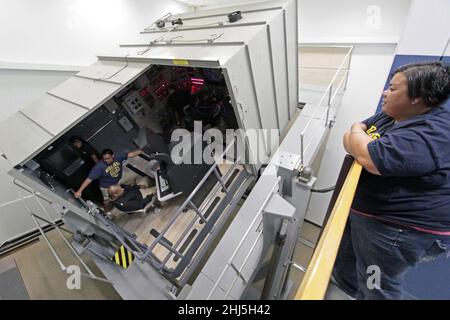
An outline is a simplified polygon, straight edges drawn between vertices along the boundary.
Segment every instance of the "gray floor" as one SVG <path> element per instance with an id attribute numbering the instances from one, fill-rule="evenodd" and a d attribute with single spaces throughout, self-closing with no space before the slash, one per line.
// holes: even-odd
<path id="1" fill-rule="evenodd" d="M 314 252 L 313 248 L 318 240 L 320 232 L 320 228 L 313 224 L 305 221 L 303 225 L 294 255 L 294 262 L 299 265 L 305 268 L 308 266 Z M 288 278 L 294 283 L 288 298 L 290 299 L 294 299 L 304 275 L 302 271 L 291 267 L 291 273 Z M 325 298 L 325 300 L 349 300 L 350 298 L 335 285 L 330 282 Z"/>
<path id="2" fill-rule="evenodd" d="M 29 299 L 36 300 L 59 300 L 63 299 L 72 300 L 117 300 L 121 298 L 110 284 L 93 280 L 85 277 L 81 277 L 81 289 L 69 290 L 66 285 L 69 275 L 64 273 L 50 251 L 45 241 L 41 240 L 17 251 L 0 260 L 0 266 L 4 261 L 13 259 L 20 274 Z M 66 266 L 79 264 L 74 255 L 55 231 L 47 233 L 49 238 Z M 89 257 L 84 257 L 87 265 L 92 269 L 95 274 L 101 276 L 101 273 Z M 1 286 L 0 292 L 3 292 Z M 8 292 L 8 296 L 12 295 Z"/>
<path id="3" fill-rule="evenodd" d="M 30 298 L 27 291 L 21 275 L 19 269 L 18 269 L 14 259 L 12 257 L 8 257 L 0 261 L 0 300 L 29 300 Z"/>

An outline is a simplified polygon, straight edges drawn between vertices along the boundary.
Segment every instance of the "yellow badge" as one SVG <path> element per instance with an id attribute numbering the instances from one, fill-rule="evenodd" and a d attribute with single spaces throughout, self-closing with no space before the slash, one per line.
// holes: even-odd
<path id="1" fill-rule="evenodd" d="M 189 61 L 188 60 L 174 59 L 173 62 L 173 64 L 178 65 L 182 65 L 187 66 L 189 65 Z"/>

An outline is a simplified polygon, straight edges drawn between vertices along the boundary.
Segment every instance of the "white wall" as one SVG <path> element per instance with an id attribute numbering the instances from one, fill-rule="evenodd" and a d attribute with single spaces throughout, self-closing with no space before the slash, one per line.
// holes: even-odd
<path id="1" fill-rule="evenodd" d="M 411 0 L 342 0 L 338 1 L 334 0 L 298 0 L 299 14 L 299 43 L 398 43 L 411 2 Z"/>
<path id="2" fill-rule="evenodd" d="M 25 0 L 15 0 L 13 1 L 0 1 L 0 19 L 1 23 L 0 34 L 1 44 L 0 61 L 32 62 L 37 63 L 77 65 L 87 65 L 95 62 L 95 55 L 108 52 L 128 36 L 133 35 L 149 25 L 155 20 L 168 12 L 175 13 L 187 11 L 188 7 L 180 3 L 169 0 L 160 1 L 154 0 Z"/>
<path id="3" fill-rule="evenodd" d="M 411 6 L 411 10 L 402 35 L 401 40 L 397 48 L 396 54 L 409 55 L 426 55 L 439 56 L 444 55 L 445 48 L 449 51 L 450 32 L 450 1 L 446 0 L 415 0 Z"/>
<path id="4" fill-rule="evenodd" d="M 335 185 L 341 165 L 346 153 L 343 147 L 342 138 L 346 130 L 348 130 L 353 122 L 360 121 L 374 114 L 392 63 L 396 46 L 395 44 L 355 44 L 350 66 L 350 70 L 347 87 L 334 126 L 331 130 L 329 139 L 319 172 L 315 188 L 322 188 Z M 321 226 L 331 197 L 331 193 L 321 194 L 317 193 L 313 193 L 306 217 L 306 219 Z"/>
<path id="5" fill-rule="evenodd" d="M 302 0 L 298 0 L 299 43 L 398 43 L 408 11 L 410 5 L 413 0 Z M 249 1 L 241 0 L 242 1 L 234 0 L 227 1 L 215 0 L 184 0 L 189 4 L 211 9 L 218 7 L 228 6 L 232 3 L 249 3 Z"/>
<path id="6" fill-rule="evenodd" d="M 2 28 L 0 28 L 0 123 L 21 108 L 42 96 L 50 89 L 64 81 L 83 66 L 96 62 L 96 55 L 110 51 L 130 35 L 134 35 L 168 12 L 173 14 L 190 10 L 189 7 L 175 1 L 135 0 L 16 0 L 12 1 L 0 1 L 0 19 Z M 12 185 L 11 178 L 5 173 L 12 167 L 4 158 L 0 157 L 0 244 L 30 231 L 36 228 L 20 198 L 26 193 L 19 194 L 16 187 Z M 34 199 L 27 199 L 27 204 L 37 213 L 47 217 Z"/>

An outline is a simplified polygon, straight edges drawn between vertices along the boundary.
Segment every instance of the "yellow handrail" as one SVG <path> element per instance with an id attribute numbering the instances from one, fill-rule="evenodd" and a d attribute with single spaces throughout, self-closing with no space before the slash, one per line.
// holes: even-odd
<path id="1" fill-rule="evenodd" d="M 354 161 L 346 178 L 329 218 L 310 263 L 305 274 L 300 287 L 295 297 L 296 300 L 320 300 L 324 299 L 330 279 L 334 264 L 343 234 L 348 216 L 362 169 L 362 167 L 358 162 Z"/>

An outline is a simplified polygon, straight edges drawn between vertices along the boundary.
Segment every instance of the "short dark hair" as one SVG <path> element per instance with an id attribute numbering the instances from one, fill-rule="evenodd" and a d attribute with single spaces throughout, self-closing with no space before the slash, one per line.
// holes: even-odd
<path id="1" fill-rule="evenodd" d="M 226 96 L 224 90 L 220 89 L 216 89 L 214 92 L 215 96 L 217 101 L 221 101 L 225 100 Z"/>
<path id="2" fill-rule="evenodd" d="M 108 154 L 112 156 L 113 154 L 114 156 L 114 152 L 110 149 L 104 149 L 102 152 L 102 156 L 106 155 Z"/>
<path id="3" fill-rule="evenodd" d="M 69 140 L 70 144 L 74 144 L 77 140 L 78 141 L 83 143 L 83 139 L 80 136 L 74 135 L 70 137 Z"/>
<path id="4" fill-rule="evenodd" d="M 206 86 L 203 86 L 196 92 L 196 96 L 200 101 L 209 99 L 211 95 L 211 93 L 210 89 Z"/>
<path id="5" fill-rule="evenodd" d="M 425 103 L 430 107 L 434 107 L 439 105 L 447 100 L 450 94 L 450 66 L 444 62 L 438 61 L 433 61 L 429 62 L 418 62 L 404 65 L 395 70 L 394 75 L 397 73 L 402 73 L 407 78 L 408 92 L 409 98 L 413 99 L 418 98 L 422 98 Z"/>

